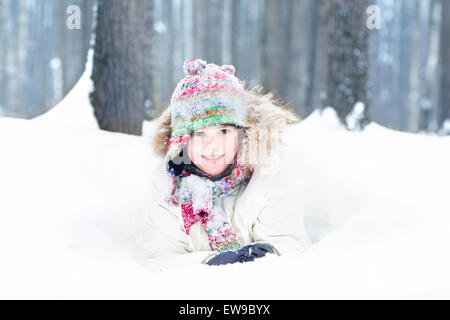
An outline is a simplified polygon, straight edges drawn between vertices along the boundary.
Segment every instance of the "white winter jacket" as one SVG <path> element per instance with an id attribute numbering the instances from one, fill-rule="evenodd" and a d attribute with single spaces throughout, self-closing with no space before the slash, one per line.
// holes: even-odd
<path id="1" fill-rule="evenodd" d="M 238 237 L 241 246 L 261 241 L 269 242 L 279 251 L 280 255 L 291 254 L 301 254 L 310 244 L 304 226 L 301 195 L 296 192 L 295 181 L 291 181 L 289 175 L 289 161 L 286 157 L 287 153 L 282 144 L 282 137 L 272 134 L 270 137 L 261 133 L 257 128 L 272 129 L 280 129 L 288 122 L 290 114 L 288 110 L 275 105 L 270 95 L 263 95 L 256 91 L 248 91 L 248 104 L 249 122 L 257 125 L 250 129 L 244 142 L 244 151 L 247 155 L 256 152 L 261 153 L 261 145 L 268 146 L 267 141 L 275 150 L 266 157 L 259 157 L 257 164 L 253 163 L 254 171 L 249 183 L 237 193 L 220 198 L 220 204 Z M 170 194 L 171 186 L 171 178 L 166 174 L 163 156 L 152 172 L 151 208 L 146 216 L 144 221 L 142 246 L 146 257 L 150 258 L 168 254 L 202 252 L 206 256 L 212 253 L 207 236 L 200 222 L 191 227 L 189 236 L 185 233 L 180 206 L 169 205 L 163 199 Z M 159 129 L 155 137 L 156 149 L 162 156 L 167 149 L 163 147 L 170 135 L 170 107 L 161 115 Z"/>

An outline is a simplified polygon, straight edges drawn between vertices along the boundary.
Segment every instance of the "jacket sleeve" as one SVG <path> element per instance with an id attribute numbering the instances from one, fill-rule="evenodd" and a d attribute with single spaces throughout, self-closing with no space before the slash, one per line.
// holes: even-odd
<path id="1" fill-rule="evenodd" d="M 180 226 L 176 216 L 174 216 L 173 212 L 167 208 L 162 206 L 156 201 L 152 200 L 149 210 L 146 212 L 141 220 L 141 241 L 140 246 L 146 258 L 152 258 L 167 254 L 181 254 L 191 252 L 188 240 Z"/>
<path id="2" fill-rule="evenodd" d="M 183 228 L 177 218 L 172 211 L 167 208 L 162 206 L 157 202 L 153 202 L 150 210 L 141 221 L 143 222 L 141 226 L 142 230 L 141 234 L 139 247 L 143 265 L 150 270 L 157 271 L 182 268 L 191 265 L 198 265 L 210 252 L 194 252 L 188 237 L 185 233 Z"/>
<path id="3" fill-rule="evenodd" d="M 178 213 L 179 208 L 168 204 L 163 201 L 166 194 L 170 188 L 165 182 L 165 176 L 160 174 L 161 168 L 156 168 L 151 179 L 151 187 L 148 205 L 140 220 L 138 242 L 139 251 L 141 256 L 146 260 L 148 265 L 174 265 L 168 261 L 190 261 L 198 263 L 210 252 L 205 252 L 195 253 L 190 238 L 186 235 L 181 217 Z"/>
<path id="4" fill-rule="evenodd" d="M 189 242 L 185 234 L 182 226 L 175 212 L 176 207 L 170 208 L 169 204 L 164 203 L 164 193 L 170 189 L 169 183 L 166 176 L 164 176 L 164 169 L 161 162 L 152 170 L 150 178 L 148 205 L 142 213 L 139 224 L 139 231 L 138 242 L 139 252 L 146 258 L 152 258 L 167 254 L 180 254 L 190 252 L 190 247 Z"/>
<path id="5" fill-rule="evenodd" d="M 267 242 L 273 245 L 279 251 L 280 255 L 291 254 L 301 254 L 311 243 L 305 229 L 301 198 L 299 194 L 296 194 L 296 188 L 293 186 L 286 186 L 286 181 L 290 181 L 289 177 L 277 176 L 270 180 L 270 186 L 267 193 L 265 203 L 261 210 L 257 214 L 256 220 L 253 225 L 253 238 L 255 242 Z"/>

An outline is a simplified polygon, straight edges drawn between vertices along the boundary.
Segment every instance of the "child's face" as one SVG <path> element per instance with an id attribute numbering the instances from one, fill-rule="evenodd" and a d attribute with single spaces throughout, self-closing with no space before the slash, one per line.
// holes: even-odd
<path id="1" fill-rule="evenodd" d="M 187 153 L 192 162 L 201 170 L 210 175 L 217 175 L 223 172 L 233 161 L 238 149 L 238 129 L 232 125 L 217 125 L 195 130 L 192 134 L 187 145 Z"/>

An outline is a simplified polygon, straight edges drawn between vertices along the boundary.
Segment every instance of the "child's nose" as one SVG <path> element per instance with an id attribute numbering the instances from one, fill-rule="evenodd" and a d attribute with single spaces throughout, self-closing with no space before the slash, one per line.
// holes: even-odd
<path id="1" fill-rule="evenodd" d="M 216 155 L 221 152 L 223 146 L 222 145 L 222 139 L 218 138 L 220 137 L 211 136 L 213 137 L 209 137 L 203 141 L 204 145 L 203 147 L 204 149 L 204 154 L 211 155 Z"/>

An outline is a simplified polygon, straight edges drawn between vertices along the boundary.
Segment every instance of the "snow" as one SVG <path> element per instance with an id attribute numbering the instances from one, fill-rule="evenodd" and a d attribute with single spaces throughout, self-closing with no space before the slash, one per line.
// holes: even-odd
<path id="1" fill-rule="evenodd" d="M 446 119 L 444 122 L 440 131 L 441 131 L 440 134 L 444 136 L 450 136 L 450 119 Z"/>
<path id="2" fill-rule="evenodd" d="M 360 102 L 357 102 L 350 113 L 345 118 L 348 128 L 353 131 L 362 129 L 362 125 L 361 123 L 364 118 L 365 107 L 364 103 Z"/>
<path id="3" fill-rule="evenodd" d="M 304 203 L 306 228 L 314 243 L 302 257 L 279 257 L 271 255 L 251 263 L 211 267 L 199 264 L 199 254 L 165 256 L 152 260 L 144 260 L 140 252 L 138 236 L 142 220 L 149 208 L 150 173 L 157 160 L 150 145 L 156 122 L 146 122 L 143 138 L 99 130 L 88 102 L 90 64 L 77 85 L 60 104 L 46 114 L 33 120 L 0 118 L 0 254 L 0 298 L 79 299 L 294 299 L 338 298 L 345 299 L 450 298 L 450 231 L 450 204 L 448 193 L 450 178 L 450 138 L 402 133 L 371 124 L 362 132 L 349 132 L 340 125 L 332 108 L 314 113 L 300 123 L 289 127 L 286 144 L 292 154 L 289 163 L 294 168 L 289 186 L 298 190 L 299 200 Z"/>

